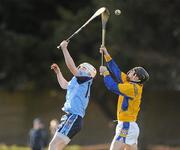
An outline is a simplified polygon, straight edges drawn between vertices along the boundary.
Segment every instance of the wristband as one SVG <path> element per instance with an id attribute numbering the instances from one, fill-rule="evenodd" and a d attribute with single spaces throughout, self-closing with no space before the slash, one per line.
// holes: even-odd
<path id="1" fill-rule="evenodd" d="M 107 62 L 108 62 L 112 59 L 110 55 L 104 55 L 104 57 L 106 61 Z"/>
<path id="2" fill-rule="evenodd" d="M 103 72 L 103 76 L 105 76 L 109 75 L 109 71 L 107 70 Z"/>

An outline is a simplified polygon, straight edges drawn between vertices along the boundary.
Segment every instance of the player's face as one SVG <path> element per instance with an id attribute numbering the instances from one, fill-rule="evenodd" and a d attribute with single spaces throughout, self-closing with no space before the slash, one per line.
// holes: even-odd
<path id="1" fill-rule="evenodd" d="M 134 69 L 130 69 L 132 70 L 128 71 L 127 76 L 127 80 L 130 81 L 136 81 L 134 82 L 139 81 L 139 79 L 136 74 Z"/>
<path id="2" fill-rule="evenodd" d="M 87 68 L 83 66 L 78 66 L 78 70 L 83 71 L 87 71 Z"/>
<path id="3" fill-rule="evenodd" d="M 78 66 L 77 69 L 82 72 L 85 72 L 89 75 L 87 76 L 91 76 L 91 75 L 86 67 L 82 66 Z"/>

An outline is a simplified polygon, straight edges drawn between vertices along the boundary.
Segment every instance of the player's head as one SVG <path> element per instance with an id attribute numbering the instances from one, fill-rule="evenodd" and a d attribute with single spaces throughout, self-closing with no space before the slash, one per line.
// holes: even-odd
<path id="1" fill-rule="evenodd" d="M 39 118 L 35 118 L 33 121 L 33 128 L 35 129 L 39 129 L 43 127 L 43 121 Z"/>
<path id="2" fill-rule="evenodd" d="M 145 82 L 149 79 L 149 75 L 147 71 L 142 67 L 135 67 L 133 68 L 127 72 L 127 77 L 128 81 L 130 81 L 143 84 Z"/>
<path id="3" fill-rule="evenodd" d="M 85 75 L 88 75 L 86 76 L 94 78 L 95 77 L 97 72 L 95 68 L 90 64 L 85 62 L 86 63 L 83 63 L 78 66 L 78 70 L 80 70 L 80 71 L 85 73 Z"/>

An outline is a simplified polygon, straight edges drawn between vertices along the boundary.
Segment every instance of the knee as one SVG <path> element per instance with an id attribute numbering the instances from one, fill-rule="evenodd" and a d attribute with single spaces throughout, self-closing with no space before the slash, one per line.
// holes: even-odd
<path id="1" fill-rule="evenodd" d="M 55 150 L 54 145 L 52 140 L 49 144 L 49 146 L 48 150 Z"/>
<path id="2" fill-rule="evenodd" d="M 63 150 L 66 145 L 64 141 L 62 140 L 54 140 L 50 142 L 49 145 L 49 150 Z"/>

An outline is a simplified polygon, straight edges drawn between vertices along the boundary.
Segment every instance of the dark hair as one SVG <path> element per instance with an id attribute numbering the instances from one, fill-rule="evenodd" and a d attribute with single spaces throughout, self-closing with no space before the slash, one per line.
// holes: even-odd
<path id="1" fill-rule="evenodd" d="M 134 67 L 133 69 L 138 77 L 140 81 L 139 83 L 143 83 L 149 80 L 149 75 L 147 71 L 142 67 Z"/>

